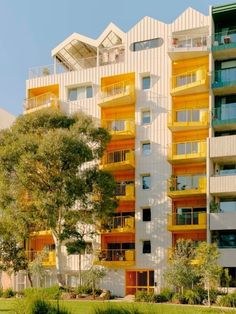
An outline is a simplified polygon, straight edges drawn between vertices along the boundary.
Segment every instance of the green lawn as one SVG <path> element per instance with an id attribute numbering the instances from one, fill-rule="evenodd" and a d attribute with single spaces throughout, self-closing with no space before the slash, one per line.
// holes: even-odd
<path id="1" fill-rule="evenodd" d="M 212 313 L 227 314 L 236 313 L 236 310 L 231 309 L 227 310 L 210 308 L 206 308 L 193 306 L 185 306 L 162 304 L 143 304 L 118 302 L 116 303 L 110 302 L 109 304 L 106 302 L 96 302 L 88 301 L 90 302 L 83 301 L 85 302 L 77 301 L 60 301 L 60 304 L 71 311 L 74 314 L 92 314 L 94 308 L 106 306 L 112 303 L 112 306 L 123 307 L 138 307 L 145 314 L 202 314 L 207 313 L 214 314 Z M 18 308 L 18 313 L 24 314 L 19 311 L 21 300 L 11 299 L 9 300 L 0 300 L 0 314 L 5 313 L 11 314 L 15 314 L 14 307 Z"/>

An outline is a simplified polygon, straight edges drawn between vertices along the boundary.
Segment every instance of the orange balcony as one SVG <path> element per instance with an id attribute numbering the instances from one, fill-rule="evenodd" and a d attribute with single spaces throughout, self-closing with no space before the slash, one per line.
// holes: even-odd
<path id="1" fill-rule="evenodd" d="M 121 119 L 117 120 L 113 120 L 103 121 L 103 127 L 107 129 L 112 137 L 112 140 L 120 140 L 132 138 L 135 136 L 135 123 L 133 119 Z"/>
<path id="2" fill-rule="evenodd" d="M 206 213 L 204 212 L 188 212 L 190 213 L 186 213 L 178 214 L 179 213 L 168 214 L 168 230 L 174 232 L 178 231 L 182 231 L 199 230 L 206 229 Z"/>
<path id="3" fill-rule="evenodd" d="M 135 218 L 132 216 L 118 216 L 112 218 L 112 221 L 102 225 L 101 232 L 102 233 L 120 233 L 135 232 Z"/>
<path id="4" fill-rule="evenodd" d="M 135 101 L 135 89 L 134 82 L 130 81 L 123 81 L 109 85 L 105 85 L 102 89 L 98 103 L 99 106 L 103 108 L 110 107 L 122 106 L 134 103 Z"/>
<path id="5" fill-rule="evenodd" d="M 134 151 L 128 150 L 122 150 L 124 151 L 119 151 L 111 152 L 107 153 L 102 159 L 102 164 L 101 162 L 100 168 L 107 171 L 126 170 L 132 169 L 136 166 L 135 165 Z"/>
<path id="6" fill-rule="evenodd" d="M 115 194 L 118 200 L 119 199 L 121 201 L 134 201 L 135 199 L 135 188 L 134 184 L 126 184 L 118 183 L 116 187 L 116 192 Z"/>
<path id="7" fill-rule="evenodd" d="M 48 92 L 48 93 L 41 94 L 41 95 L 26 99 L 24 103 L 25 114 L 26 113 L 30 113 L 41 109 L 48 108 L 59 108 L 59 101 L 57 97 L 57 96 L 52 93 Z"/>
<path id="8" fill-rule="evenodd" d="M 202 161 L 206 159 L 206 141 L 193 141 L 191 142 L 182 142 L 170 144 L 168 147 L 168 161 L 171 163 L 178 163 L 197 162 Z"/>
<path id="9" fill-rule="evenodd" d="M 170 111 L 168 113 L 168 128 L 173 131 L 178 131 L 194 129 L 200 129 L 205 128 L 209 126 L 209 110 L 205 108 L 194 108 L 192 109 L 182 109 Z"/>
<path id="10" fill-rule="evenodd" d="M 98 250 L 95 256 L 94 265 L 98 265 L 106 267 L 117 268 L 127 267 L 134 266 L 135 264 L 135 250 L 133 249 L 109 249 L 105 250 Z"/>
<path id="11" fill-rule="evenodd" d="M 46 251 L 42 250 L 43 251 L 36 251 L 30 250 L 32 251 L 26 251 L 26 254 L 30 262 L 33 262 L 36 258 L 40 259 L 41 262 L 42 260 L 42 265 L 46 267 L 52 267 L 56 265 L 56 259 L 55 250 L 50 251 Z"/>
<path id="12" fill-rule="evenodd" d="M 179 176 L 181 175 L 177 176 L 174 176 L 170 178 L 167 182 L 167 195 L 172 198 L 177 198 L 195 196 L 201 196 L 205 194 L 206 194 L 206 176 L 202 175 L 187 175 Z"/>
<path id="13" fill-rule="evenodd" d="M 197 69 L 189 71 L 172 76 L 171 81 L 171 95 L 173 96 L 177 96 L 190 94 L 207 92 L 209 88 L 209 81 L 207 71 L 205 68 L 197 68 Z"/>

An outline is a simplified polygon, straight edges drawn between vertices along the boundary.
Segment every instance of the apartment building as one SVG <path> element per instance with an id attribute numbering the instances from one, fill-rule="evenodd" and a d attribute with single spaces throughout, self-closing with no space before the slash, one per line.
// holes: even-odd
<path id="1" fill-rule="evenodd" d="M 192 239 L 197 245 L 199 241 L 217 241 L 221 252 L 220 262 L 225 267 L 230 267 L 230 273 L 235 276 L 236 264 L 234 260 L 236 243 L 236 225 L 234 221 L 236 198 L 236 118 L 235 114 L 236 82 L 236 31 L 233 17 L 236 11 L 236 4 L 209 8 L 209 17 L 191 8 L 187 9 L 170 25 L 146 16 L 126 33 L 111 23 L 96 40 L 74 33 L 52 50 L 53 65 L 33 68 L 29 70 L 29 78 L 26 82 L 26 99 L 24 109 L 25 114 L 47 107 L 57 107 L 69 114 L 81 111 L 96 118 L 111 133 L 112 139 L 100 164 L 101 169 L 113 172 L 117 185 L 116 195 L 119 200 L 119 205 L 111 222 L 101 226 L 98 237 L 91 245 L 93 249 L 86 252 L 82 259 L 82 269 L 88 269 L 92 264 L 106 267 L 108 271 L 102 285 L 116 295 L 134 294 L 137 290 L 158 291 L 163 284 L 163 274 L 173 247 L 179 238 Z M 44 265 L 48 273 L 44 285 L 51 285 L 55 279 L 55 256 L 53 239 L 49 231 L 31 234 L 27 249 L 36 254 L 46 247 L 49 253 Z M 78 274 L 78 256 L 68 256 L 64 248 L 64 264 L 68 284 L 76 286 Z M 27 285 L 25 276 L 20 274 L 13 279 L 15 290 Z"/>

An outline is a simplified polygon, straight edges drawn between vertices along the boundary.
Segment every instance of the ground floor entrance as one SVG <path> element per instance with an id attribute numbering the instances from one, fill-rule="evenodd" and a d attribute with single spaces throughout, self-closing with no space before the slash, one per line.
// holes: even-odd
<path id="1" fill-rule="evenodd" d="M 130 294 L 134 294 L 138 291 L 146 291 L 152 293 L 154 292 L 154 288 L 155 284 L 154 279 L 154 270 L 144 270 L 140 269 L 138 270 L 127 270 L 126 273 L 126 295 Z"/>

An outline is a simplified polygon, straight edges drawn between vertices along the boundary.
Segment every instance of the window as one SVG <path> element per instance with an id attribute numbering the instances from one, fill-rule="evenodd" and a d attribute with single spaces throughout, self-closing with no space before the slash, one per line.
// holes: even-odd
<path id="1" fill-rule="evenodd" d="M 224 199 L 220 199 L 220 211 L 223 212 L 236 212 L 236 199 L 234 198 L 230 199 L 232 198 L 227 199 L 228 198 Z"/>
<path id="2" fill-rule="evenodd" d="M 149 208 L 143 208 L 143 221 L 151 221 L 151 209 Z"/>
<path id="3" fill-rule="evenodd" d="M 163 43 L 163 39 L 161 38 L 155 38 L 153 39 L 142 41 L 132 43 L 130 48 L 131 50 L 132 51 L 137 51 L 146 50 L 148 49 L 160 47 Z"/>
<path id="4" fill-rule="evenodd" d="M 70 101 L 74 101 L 87 98 L 92 98 L 93 96 L 93 87 L 89 85 L 90 86 L 80 86 L 76 88 L 68 89 L 68 100 Z"/>
<path id="5" fill-rule="evenodd" d="M 146 76 L 142 77 L 142 90 L 145 90 L 150 89 L 151 84 L 151 80 L 150 76 Z"/>
<path id="6" fill-rule="evenodd" d="M 150 110 L 144 110 L 146 111 L 142 111 L 142 124 L 150 124 L 151 120 Z"/>
<path id="7" fill-rule="evenodd" d="M 142 189 L 145 190 L 150 189 L 151 185 L 151 178 L 149 174 L 147 175 L 142 175 Z"/>
<path id="8" fill-rule="evenodd" d="M 150 142 L 145 142 L 147 143 L 142 143 L 142 153 L 145 155 L 149 155 L 151 152 L 151 146 Z"/>
<path id="9" fill-rule="evenodd" d="M 228 175 L 232 175 L 236 174 L 236 164 L 226 164 L 224 165 L 220 165 L 220 173 L 219 171 L 220 176 Z"/>
<path id="10" fill-rule="evenodd" d="M 151 253 L 151 241 L 149 240 L 147 241 L 143 241 L 143 254 L 146 254 Z"/>

